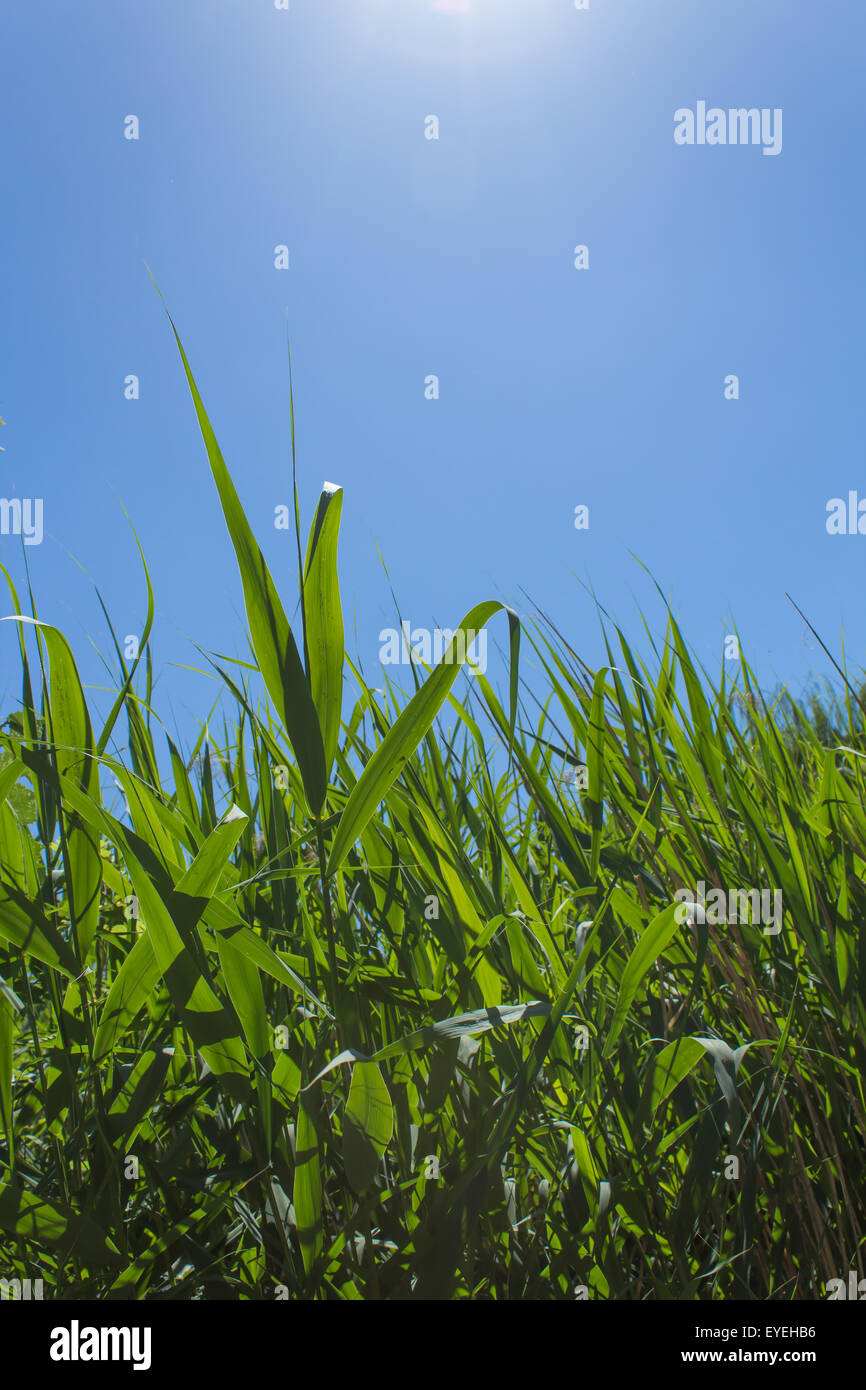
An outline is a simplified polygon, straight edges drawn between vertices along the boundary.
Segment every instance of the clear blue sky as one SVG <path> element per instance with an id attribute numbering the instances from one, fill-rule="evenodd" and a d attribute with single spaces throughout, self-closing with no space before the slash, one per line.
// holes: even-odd
<path id="1" fill-rule="evenodd" d="M 731 0 L 723 6 L 676 0 L 516 0 L 295 0 L 287 13 L 268 0 L 91 0 L 82 5 L 4 0 L 0 31 L 0 132 L 3 178 L 0 397 L 0 496 L 44 499 L 44 542 L 27 550 L 41 616 L 66 630 L 88 682 L 103 681 L 92 643 L 109 648 L 88 570 L 123 635 L 141 630 L 145 592 L 121 500 L 134 521 L 150 564 L 159 608 L 154 647 L 161 710 L 185 729 L 208 709 L 209 685 L 173 664 L 199 662 L 190 638 L 210 650 L 244 655 L 240 585 L 175 346 L 143 261 L 150 264 L 180 331 L 228 464 L 288 605 L 294 604 L 294 536 L 273 528 L 274 506 L 289 500 L 286 314 L 292 335 L 300 477 L 306 522 L 325 478 L 344 485 L 342 576 L 348 644 L 373 671 L 380 629 L 395 621 L 378 543 L 405 615 L 417 626 L 452 625 L 478 600 L 505 596 L 525 611 L 522 588 L 551 613 L 585 660 L 603 660 L 590 588 L 638 642 L 640 603 L 656 628 L 662 612 L 636 554 L 666 590 L 699 658 L 717 669 L 732 615 L 762 681 L 800 688 L 830 667 L 784 596 L 789 590 L 835 652 L 843 626 L 851 666 L 864 665 L 863 536 L 828 536 L 826 502 L 866 486 L 861 436 L 864 310 L 862 80 L 866 11 L 849 0 Z M 673 113 L 698 105 L 783 109 L 783 151 L 770 158 L 756 146 L 677 146 Z M 19 692 L 14 633 L 0 627 L 0 698 L 5 714 Z M 0 558 L 22 579 L 20 541 L 0 536 Z M 589 531 L 574 530 L 575 505 L 590 507 Z M 274 269 L 276 245 L 290 247 L 290 270 Z M 573 268 L 575 245 L 589 246 L 589 270 Z M 140 377 L 140 400 L 123 398 L 128 374 Z M 724 399 L 727 374 L 739 376 L 740 400 Z M 139 117 L 140 140 L 123 138 L 126 116 Z M 439 376 L 440 399 L 424 399 L 427 375 Z M 427 116 L 439 117 L 439 140 L 425 139 Z"/>

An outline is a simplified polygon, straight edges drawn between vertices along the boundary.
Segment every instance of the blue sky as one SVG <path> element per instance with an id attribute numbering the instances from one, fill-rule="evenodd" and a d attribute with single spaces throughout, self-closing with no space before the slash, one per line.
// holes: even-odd
<path id="1" fill-rule="evenodd" d="M 864 666 L 863 536 L 826 534 L 827 500 L 866 488 L 861 439 L 863 284 L 860 76 L 866 17 L 850 0 L 732 0 L 723 7 L 678 0 L 509 0 L 295 0 L 286 12 L 269 0 L 91 0 L 84 6 L 5 0 L 0 95 L 3 184 L 0 393 L 0 496 L 44 499 L 44 541 L 26 550 L 41 616 L 66 631 L 87 682 L 105 684 L 95 648 L 109 645 L 92 584 L 99 585 L 120 635 L 141 631 L 145 590 L 122 502 L 139 532 L 156 590 L 157 706 L 187 734 L 217 691 L 181 667 L 200 664 L 194 646 L 244 656 L 241 588 L 170 327 L 142 262 L 150 264 L 177 325 L 241 497 L 290 610 L 295 602 L 294 536 L 273 528 L 274 507 L 291 499 L 285 325 L 292 333 L 301 503 L 308 523 L 323 479 L 345 487 L 341 567 L 348 646 L 373 674 L 381 629 L 396 622 L 378 545 L 404 614 L 416 626 L 450 625 L 488 596 L 545 607 L 590 665 L 603 659 L 592 592 L 640 644 L 639 605 L 657 629 L 663 611 L 637 556 L 664 588 L 699 659 L 717 670 L 733 619 L 761 680 L 799 689 L 831 669 L 784 595 L 789 591 L 836 653 L 843 627 L 850 665 Z M 772 158 L 755 146 L 677 146 L 673 113 L 698 105 L 783 110 L 783 150 Z M 5 714 L 19 693 L 14 633 L 0 629 L 0 700 Z M 0 560 L 22 581 L 21 541 L 0 535 Z M 274 269 L 274 247 L 289 246 L 290 270 Z M 140 377 L 140 399 L 123 398 L 128 374 Z M 589 247 L 589 269 L 574 269 L 574 246 Z M 589 506 L 589 530 L 574 529 L 576 505 Z M 739 376 L 739 400 L 724 399 L 727 375 Z M 139 117 L 140 139 L 124 138 L 126 116 Z M 439 377 L 439 400 L 425 400 L 425 378 Z M 438 117 L 439 139 L 425 139 L 427 116 Z"/>

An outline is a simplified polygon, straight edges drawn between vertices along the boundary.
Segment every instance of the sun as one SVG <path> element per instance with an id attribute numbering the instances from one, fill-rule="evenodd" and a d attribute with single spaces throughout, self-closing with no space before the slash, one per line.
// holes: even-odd
<path id="1" fill-rule="evenodd" d="M 411 5 L 402 0 L 369 0 L 356 20 L 363 32 L 363 41 L 384 56 L 402 59 L 485 66 L 490 63 L 530 59 L 549 42 L 557 7 L 539 5 L 538 0 L 417 0 Z"/>

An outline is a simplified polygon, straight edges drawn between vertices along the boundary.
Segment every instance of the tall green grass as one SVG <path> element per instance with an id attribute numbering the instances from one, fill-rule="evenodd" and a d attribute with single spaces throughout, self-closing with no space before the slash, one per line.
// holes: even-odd
<path id="1" fill-rule="evenodd" d="M 342 492 L 327 484 L 298 560 L 300 622 L 295 632 L 235 492 L 182 348 L 182 360 L 241 575 L 251 652 L 268 697 L 255 701 L 243 666 L 212 659 L 223 686 L 221 735 L 210 719 L 189 756 L 162 735 L 152 700 L 152 591 L 138 659 L 128 663 L 116 641 L 117 699 L 97 729 L 65 636 L 24 611 L 6 574 L 20 646 L 22 698 L 0 735 L 0 1277 L 41 1278 L 51 1298 L 608 1299 L 824 1298 L 828 1281 L 863 1267 L 866 829 L 864 717 L 856 690 L 834 706 L 765 700 L 744 658 L 737 683 L 699 671 L 670 612 L 664 641 L 642 660 L 613 623 L 606 624 L 607 665 L 595 672 L 541 615 L 521 630 L 546 685 L 541 706 L 519 680 L 519 622 L 494 601 L 471 608 L 462 627 L 499 623 L 509 632 L 509 708 L 482 674 L 463 684 L 447 657 L 407 699 L 389 681 L 374 691 L 345 654 L 336 560 Z M 680 924 L 674 894 L 716 888 L 781 889 L 785 912 L 777 935 L 757 921 Z"/>

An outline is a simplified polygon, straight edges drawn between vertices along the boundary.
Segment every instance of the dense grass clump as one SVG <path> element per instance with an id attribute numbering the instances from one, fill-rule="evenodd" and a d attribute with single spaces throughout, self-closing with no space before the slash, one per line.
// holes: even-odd
<path id="1" fill-rule="evenodd" d="M 213 659 L 224 688 L 221 735 L 210 721 L 188 756 L 161 735 L 151 682 L 152 595 L 137 660 L 118 654 L 118 696 L 97 734 L 69 645 L 57 629 L 24 617 L 9 579 L 20 636 L 22 698 L 0 735 L 0 1278 L 41 1279 L 50 1298 L 804 1299 L 826 1297 L 828 1281 L 863 1269 L 864 1117 L 866 731 L 857 693 L 836 702 L 765 701 L 743 658 L 735 684 L 699 673 L 670 614 L 664 642 L 641 661 L 618 628 L 607 626 L 608 665 L 593 672 L 544 619 L 521 627 L 511 612 L 508 710 L 480 671 L 458 686 L 458 642 L 410 696 L 372 689 L 345 655 L 336 558 L 342 492 L 326 484 L 300 564 L 301 620 L 297 642 L 231 482 L 184 356 L 185 369 L 241 573 L 252 654 L 268 695 L 254 698 L 243 667 Z M 520 635 L 544 682 L 541 706 L 519 680 Z M 491 601 L 468 612 L 460 628 L 478 630 L 502 607 Z"/>

